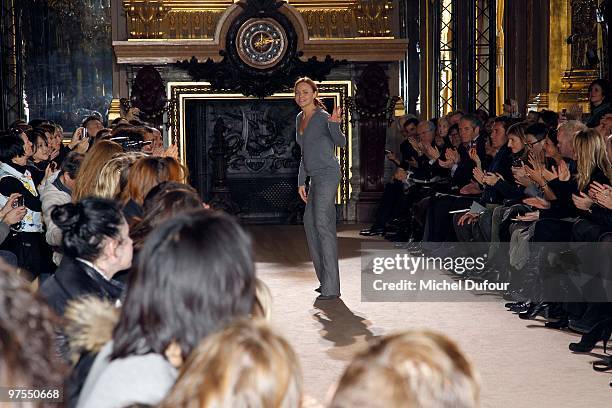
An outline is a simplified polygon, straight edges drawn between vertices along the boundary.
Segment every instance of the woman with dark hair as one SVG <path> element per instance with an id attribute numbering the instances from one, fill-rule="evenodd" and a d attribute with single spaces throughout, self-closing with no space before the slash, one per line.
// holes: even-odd
<path id="1" fill-rule="evenodd" d="M 2 244 L 2 248 L 15 254 L 18 259 L 18 266 L 32 273 L 32 279 L 45 272 L 50 272 L 46 269 L 52 266 L 50 253 L 44 239 L 40 198 L 31 174 L 27 167 L 28 158 L 32 156 L 32 144 L 24 133 L 17 129 L 6 135 L 0 137 L 0 206 L 4 206 L 15 192 L 21 196 L 19 207 L 25 206 L 26 213 L 23 219 L 17 224 L 11 226 L 11 233 Z"/>
<path id="2" fill-rule="evenodd" d="M 49 160 L 49 151 L 47 138 L 43 129 L 39 128 L 35 128 L 30 131 L 27 131 L 26 134 L 32 146 L 33 153 L 29 160 L 27 166 L 37 187 L 51 174 L 46 172 L 50 163 Z M 51 167 L 50 172 L 56 169 Z"/>
<path id="3" fill-rule="evenodd" d="M 310 78 L 304 77 L 297 80 L 294 87 L 295 101 L 301 110 L 296 119 L 296 139 L 301 148 L 302 154 L 298 176 L 298 193 L 306 205 L 304 216 L 304 224 L 309 250 L 320 285 L 315 291 L 320 292 L 319 300 L 329 300 L 340 297 L 340 286 L 337 248 L 335 199 L 340 177 L 340 166 L 335 154 L 336 146 L 346 147 L 346 139 L 340 128 L 342 119 L 341 108 L 335 106 L 331 116 L 327 113 L 322 102 L 318 98 L 318 88 Z M 309 190 L 306 189 L 306 176 L 310 177 Z"/>
<path id="4" fill-rule="evenodd" d="M 136 403 L 154 405 L 160 402 L 176 380 L 178 368 L 202 339 L 237 318 L 247 317 L 252 310 L 255 294 L 255 271 L 251 240 L 235 220 L 221 213 L 201 210 L 180 215 L 163 223 L 149 235 L 141 251 L 136 269 L 130 276 L 129 288 L 112 340 L 103 347 L 96 358 L 81 392 L 77 407 L 121 407 Z"/>
<path id="5" fill-rule="evenodd" d="M 202 209 L 202 203 L 198 194 L 194 191 L 189 190 L 186 185 L 185 188 L 175 188 L 171 186 L 169 188 L 160 191 L 154 195 L 149 194 L 145 200 L 144 205 L 145 209 L 143 219 L 136 224 L 131 230 L 130 235 L 134 242 L 135 249 L 139 250 L 142 246 L 149 233 L 157 226 L 180 213 L 191 210 Z"/>
<path id="6" fill-rule="evenodd" d="M 116 273 L 130 267 L 132 262 L 132 241 L 128 233 L 128 226 L 118 206 L 114 201 L 98 198 L 87 198 L 75 204 L 71 203 L 56 207 L 51 214 L 52 221 L 62 230 L 62 243 L 64 256 L 55 274 L 42 285 L 40 292 L 54 310 L 61 315 L 69 301 L 82 296 L 93 296 L 117 302 L 125 286 L 113 278 Z"/>
<path id="7" fill-rule="evenodd" d="M 589 86 L 588 93 L 590 108 L 590 117 L 586 124 L 590 128 L 596 127 L 599 123 L 603 112 L 611 107 L 610 98 L 610 83 L 605 79 L 600 78 L 592 82 Z"/>

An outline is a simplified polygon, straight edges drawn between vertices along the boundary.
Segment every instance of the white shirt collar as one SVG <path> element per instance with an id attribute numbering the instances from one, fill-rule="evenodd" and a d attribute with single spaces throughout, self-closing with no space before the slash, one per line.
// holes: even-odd
<path id="1" fill-rule="evenodd" d="M 91 262 L 78 257 L 75 259 L 83 263 L 93 269 L 103 277 L 106 281 L 110 281 L 110 279 L 96 266 Z"/>

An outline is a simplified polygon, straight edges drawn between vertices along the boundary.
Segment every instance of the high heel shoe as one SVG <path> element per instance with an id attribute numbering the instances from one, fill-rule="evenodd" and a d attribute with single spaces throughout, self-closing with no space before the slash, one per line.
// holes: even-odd
<path id="1" fill-rule="evenodd" d="M 579 343 L 570 343 L 569 348 L 571 351 L 583 353 L 590 352 L 600 340 L 603 341 L 603 350 L 606 354 L 607 344 L 612 334 L 612 319 L 607 319 L 596 324 L 590 332 L 583 335 Z"/>

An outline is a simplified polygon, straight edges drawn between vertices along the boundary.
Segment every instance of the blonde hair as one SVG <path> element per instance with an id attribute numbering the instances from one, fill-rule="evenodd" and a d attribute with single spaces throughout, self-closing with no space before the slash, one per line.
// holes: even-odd
<path id="1" fill-rule="evenodd" d="M 122 146 L 112 141 L 103 140 L 94 144 L 90 151 L 86 154 L 80 167 L 77 174 L 76 185 L 72 196 L 73 202 L 77 202 L 86 197 L 93 195 L 93 188 L 99 176 L 101 170 L 104 166 L 115 154 L 123 152 Z"/>
<path id="2" fill-rule="evenodd" d="M 342 376 L 330 407 L 337 408 L 359 406 L 364 408 L 381 407 L 409 407 L 470 408 L 478 406 L 480 389 L 478 376 L 471 364 L 455 343 L 444 335 L 428 331 L 409 331 L 383 337 L 366 351 L 356 356 Z"/>
<path id="3" fill-rule="evenodd" d="M 206 408 L 211 407 L 290 408 L 299 407 L 302 395 L 302 378 L 297 356 L 287 341 L 273 331 L 263 320 L 238 320 L 220 332 L 210 335 L 194 350 L 181 370 L 179 377 L 160 407 L 197 407 Z"/>
<path id="4" fill-rule="evenodd" d="M 269 322 L 271 318 L 272 306 L 272 295 L 270 290 L 266 283 L 260 279 L 256 277 L 255 286 L 256 291 L 255 296 L 255 300 L 253 304 L 253 309 L 252 314 L 254 318 L 261 318 Z"/>
<path id="5" fill-rule="evenodd" d="M 609 158 L 607 156 L 606 145 L 603 137 L 594 129 L 588 129 L 579 132 L 575 135 L 573 143 L 577 167 L 577 175 L 576 175 L 579 191 L 584 190 L 591 180 L 591 176 L 594 170 L 598 168 L 604 173 L 608 180 L 612 180 L 612 171 Z"/>
<path id="6" fill-rule="evenodd" d="M 130 152 L 117 154 L 109 161 L 102 168 L 92 190 L 92 195 L 104 198 L 113 199 L 118 195 L 121 173 L 128 168 L 138 159 L 146 156 L 146 154 L 138 152 Z"/>

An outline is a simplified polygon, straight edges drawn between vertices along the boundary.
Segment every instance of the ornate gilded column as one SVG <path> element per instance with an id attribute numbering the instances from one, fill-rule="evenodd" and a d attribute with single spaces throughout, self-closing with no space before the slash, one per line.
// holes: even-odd
<path id="1" fill-rule="evenodd" d="M 572 105 L 577 104 L 582 105 L 585 112 L 589 110 L 587 90 L 590 83 L 599 76 L 598 71 L 599 60 L 598 55 L 598 48 L 597 21 L 596 16 L 597 0 L 569 0 L 571 21 L 570 26 L 571 30 L 569 35 L 566 39 L 566 45 L 569 49 L 570 65 L 561 78 L 561 88 L 559 96 L 557 109 L 567 108 Z"/>

